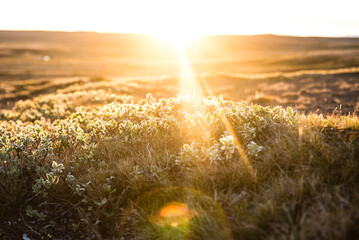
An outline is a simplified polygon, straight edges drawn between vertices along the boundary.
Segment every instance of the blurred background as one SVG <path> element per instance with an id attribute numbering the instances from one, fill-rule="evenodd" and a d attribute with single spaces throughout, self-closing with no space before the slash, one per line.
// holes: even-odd
<path id="1" fill-rule="evenodd" d="M 16 101 L 54 92 L 70 86 L 84 87 L 89 81 L 97 83 L 91 87 L 118 93 L 128 93 L 139 99 L 151 92 L 156 98 L 174 96 L 181 91 L 180 81 L 183 64 L 181 57 L 185 56 L 187 66 L 198 81 L 212 90 L 205 94 L 222 95 L 226 98 L 273 106 L 291 106 L 302 112 L 319 112 L 330 115 L 334 112 L 353 113 L 359 109 L 359 16 L 354 12 L 359 3 L 349 0 L 339 3 L 332 1 L 292 1 L 254 1 L 248 4 L 235 1 L 134 1 L 130 3 L 122 1 L 75 1 L 56 1 L 50 2 L 42 0 L 30 1 L 15 0 L 1 4 L 0 30 L 0 108 L 11 108 Z M 186 85 L 191 88 L 191 81 Z"/>

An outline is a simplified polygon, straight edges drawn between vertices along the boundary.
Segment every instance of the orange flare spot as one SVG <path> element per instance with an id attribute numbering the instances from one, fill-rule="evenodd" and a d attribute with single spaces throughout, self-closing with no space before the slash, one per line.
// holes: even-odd
<path id="1" fill-rule="evenodd" d="M 188 208 L 187 204 L 176 202 L 172 202 L 163 207 L 158 213 L 153 216 L 149 217 L 150 222 L 160 226 L 164 226 L 168 225 L 172 227 L 176 227 L 179 225 L 186 223 L 191 220 L 191 219 L 197 215 L 197 212 Z"/>

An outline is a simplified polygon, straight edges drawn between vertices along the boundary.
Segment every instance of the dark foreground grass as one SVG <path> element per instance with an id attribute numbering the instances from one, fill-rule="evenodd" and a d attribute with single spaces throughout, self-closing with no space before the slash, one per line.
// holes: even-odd
<path id="1" fill-rule="evenodd" d="M 26 237 L 33 239 L 307 239 L 359 239 L 359 120 L 357 116 L 340 116 L 300 115 L 291 109 L 273 108 L 249 105 L 244 102 L 225 101 L 221 98 L 181 97 L 156 100 L 150 96 L 137 103 L 131 102 L 131 98 L 92 91 L 46 96 L 17 103 L 12 111 L 1 111 L 0 136 L 0 237 L 4 239 L 18 239 Z M 251 166 L 245 164 L 244 158 L 248 159 Z M 237 147 L 235 139 L 242 145 Z M 228 129 L 228 121 L 233 129 Z"/>

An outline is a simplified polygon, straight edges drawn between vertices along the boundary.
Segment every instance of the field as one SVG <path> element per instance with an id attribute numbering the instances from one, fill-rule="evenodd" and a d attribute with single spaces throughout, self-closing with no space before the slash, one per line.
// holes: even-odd
<path id="1" fill-rule="evenodd" d="M 247 102 L 273 106 L 280 105 L 285 107 L 290 106 L 301 112 L 309 113 L 318 111 L 323 114 L 332 113 L 336 110 L 346 114 L 359 110 L 359 87 L 358 83 L 359 63 L 359 38 L 304 38 L 263 35 L 261 36 L 215 36 L 198 39 L 187 46 L 187 55 L 196 74 L 212 88 L 214 95 L 222 95 L 227 99 L 236 101 L 243 100 Z M 178 91 L 178 58 L 176 48 L 151 36 L 114 34 L 45 32 L 11 32 L 2 31 L 0 37 L 0 106 L 7 108 L 13 106 L 14 102 L 53 92 L 63 87 L 61 81 L 68 85 L 80 83 L 79 78 L 108 78 L 112 83 L 102 87 L 117 92 L 123 84 L 137 85 L 138 91 L 130 92 L 142 99 L 149 91 L 156 97 L 175 97 Z"/>
<path id="2" fill-rule="evenodd" d="M 267 35 L 255 36 L 211 36 L 198 39 L 186 46 L 187 55 L 200 86 L 204 89 L 201 94 L 181 95 L 180 67 L 176 48 L 152 36 L 89 33 L 35 32 L 0 32 L 0 238 L 9 239 L 359 239 L 359 203 L 359 38 L 303 38 Z"/>

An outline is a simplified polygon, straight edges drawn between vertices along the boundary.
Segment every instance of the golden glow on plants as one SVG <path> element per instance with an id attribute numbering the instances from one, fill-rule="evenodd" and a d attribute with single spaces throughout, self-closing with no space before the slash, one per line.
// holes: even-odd
<path id="1" fill-rule="evenodd" d="M 20 222 L 21 232 L 35 238 L 47 238 L 50 231 L 53 238 L 63 238 L 64 234 L 70 238 L 99 239 L 117 238 L 130 239 L 241 239 L 249 236 L 253 239 L 272 238 L 277 239 L 284 238 L 289 234 L 301 234 L 306 238 L 329 238 L 336 235 L 341 240 L 356 228 L 351 224 L 357 217 L 358 196 L 352 194 L 358 187 L 357 157 L 359 120 L 357 116 L 323 115 L 299 115 L 291 108 L 276 107 L 272 108 L 225 100 L 221 97 L 205 98 L 198 95 L 157 100 L 149 96 L 138 104 L 119 94 L 115 97 L 104 92 L 83 89 L 74 93 L 42 95 L 27 101 L 19 102 L 9 111 L 1 110 L 0 133 L 0 194 L 1 216 L 9 216 L 18 211 L 27 222 Z M 14 236 L 13 225 L 5 223 L 4 238 Z M 97 108 L 75 108 L 73 102 L 84 104 L 102 104 Z M 254 167 L 258 178 L 256 184 L 246 171 L 243 160 L 253 177 Z M 204 95 L 212 90 L 203 82 Z M 213 136 L 204 136 L 207 128 Z M 304 208 L 297 212 L 298 203 Z M 62 115 L 58 109 L 66 109 Z M 249 163 L 248 158 L 253 160 L 253 166 Z M 325 235 L 316 226 L 325 230 Z"/>
<path id="2" fill-rule="evenodd" d="M 185 95 L 189 95 L 192 94 L 200 96 L 206 95 L 213 96 L 215 95 L 210 87 L 203 78 L 200 82 L 200 80 L 196 75 L 186 54 L 183 44 L 178 44 L 179 67 L 180 71 L 179 72 L 179 76 L 180 92 Z M 238 152 L 240 155 L 242 160 L 245 164 L 249 172 L 254 179 L 256 179 L 253 168 L 243 147 L 239 140 L 235 131 L 225 115 L 222 111 L 219 111 L 221 120 L 224 124 L 226 129 L 233 137 L 235 146 L 237 147 Z M 193 107 L 184 106 L 187 111 Z"/>
<path id="3" fill-rule="evenodd" d="M 202 96 L 205 94 L 211 96 L 215 96 L 212 90 L 205 80 L 200 81 L 196 75 L 191 65 L 190 61 L 186 55 L 183 45 L 178 45 L 179 65 L 180 73 L 179 71 L 180 90 L 182 94 L 196 94 Z M 238 151 L 250 174 L 255 180 L 254 170 L 242 145 L 239 140 L 236 133 L 233 128 L 231 124 L 223 113 L 224 112 L 220 111 L 220 117 L 225 126 L 226 130 L 233 136 L 235 146 L 236 146 Z"/>

